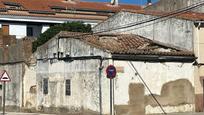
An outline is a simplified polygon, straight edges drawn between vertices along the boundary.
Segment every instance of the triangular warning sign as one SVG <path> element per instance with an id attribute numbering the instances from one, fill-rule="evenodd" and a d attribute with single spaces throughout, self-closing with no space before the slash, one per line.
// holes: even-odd
<path id="1" fill-rule="evenodd" d="M 4 70 L 3 74 L 1 75 L 0 82 L 7 82 L 11 81 L 11 80 L 7 72 Z"/>

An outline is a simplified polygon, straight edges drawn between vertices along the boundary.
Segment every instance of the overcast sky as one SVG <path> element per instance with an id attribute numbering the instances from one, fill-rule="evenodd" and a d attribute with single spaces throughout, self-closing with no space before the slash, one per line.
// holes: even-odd
<path id="1" fill-rule="evenodd" d="M 134 4 L 137 4 L 142 5 L 146 4 L 147 0 L 119 0 L 119 3 Z M 84 1 L 88 1 L 101 2 L 109 2 L 112 0 L 82 0 Z M 159 0 L 152 0 L 153 3 Z"/>

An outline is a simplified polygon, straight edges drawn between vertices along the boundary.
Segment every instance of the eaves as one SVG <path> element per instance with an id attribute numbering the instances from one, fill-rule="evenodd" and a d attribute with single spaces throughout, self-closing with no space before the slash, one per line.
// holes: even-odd
<path id="1" fill-rule="evenodd" d="M 97 23 L 101 20 L 97 20 L 83 19 L 75 19 L 63 18 L 47 17 L 43 17 L 37 16 L 39 17 L 33 16 L 24 16 L 8 15 L 0 15 L 0 21 L 11 21 L 26 22 L 33 22 L 48 23 L 63 23 L 69 21 L 80 21 L 92 23 Z"/>

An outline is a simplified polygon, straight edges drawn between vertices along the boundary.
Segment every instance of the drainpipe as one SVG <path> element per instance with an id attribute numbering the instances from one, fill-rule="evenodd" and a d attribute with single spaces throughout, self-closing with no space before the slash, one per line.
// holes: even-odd
<path id="1" fill-rule="evenodd" d="M 102 75 L 103 65 L 102 67 L 103 59 L 103 58 L 100 59 L 99 73 L 99 105 L 100 109 L 99 112 L 100 110 L 100 115 L 102 115 L 102 91 L 101 86 L 102 88 L 101 84 L 102 86 L 101 81 Z"/>
<path id="2" fill-rule="evenodd" d="M 59 44 L 60 40 L 59 42 L 60 38 L 58 36 L 57 41 L 57 59 L 59 60 L 60 51 L 59 50 Z"/>

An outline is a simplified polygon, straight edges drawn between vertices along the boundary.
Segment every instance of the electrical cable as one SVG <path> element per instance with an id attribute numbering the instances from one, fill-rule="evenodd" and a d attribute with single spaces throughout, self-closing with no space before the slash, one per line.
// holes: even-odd
<path id="1" fill-rule="evenodd" d="M 203 1 L 196 3 L 180 9 L 170 12 L 160 16 L 151 18 L 146 20 L 137 21 L 137 22 L 130 23 L 120 26 L 110 28 L 105 30 L 105 29 L 101 31 L 95 32 L 94 34 L 104 33 L 105 32 L 109 32 L 115 30 L 127 28 L 134 26 L 143 24 L 155 21 L 161 19 L 166 18 L 168 19 L 176 16 L 183 13 L 188 12 L 188 11 L 204 5 L 204 1 Z"/>
<path id="2" fill-rule="evenodd" d="M 180 15 L 180 14 L 188 12 L 190 10 L 200 7 L 204 5 L 204 1 L 199 1 L 201 2 L 198 2 L 194 4 L 188 6 L 174 11 L 167 13 L 166 13 L 163 15 L 162 15 L 155 17 L 144 20 L 139 21 L 130 23 L 120 26 L 113 27 L 105 30 L 106 29 L 98 31 L 97 31 L 93 33 L 83 33 L 79 35 L 75 35 L 75 37 L 87 35 L 98 34 L 108 32 L 110 32 L 114 30 L 118 30 L 126 28 L 129 28 L 134 26 L 143 24 L 155 21 L 160 19 L 164 19 L 164 20 L 161 21 L 167 20 L 176 16 Z M 158 23 L 160 21 L 156 22 Z M 151 15 L 150 13 L 149 15 Z M 165 19 L 163 18 L 167 18 Z"/>
<path id="3" fill-rule="evenodd" d="M 194 9 L 200 6 L 204 5 L 204 1 L 202 1 L 197 3 L 196 3 L 192 5 L 179 9 L 164 15 L 159 17 L 153 18 L 147 20 L 143 20 L 135 23 L 130 23 L 120 27 L 119 25 L 117 28 L 112 28 L 112 30 L 110 30 L 110 29 L 97 32 L 93 33 L 81 33 L 83 34 L 73 36 L 74 38 L 87 35 L 98 34 L 114 30 L 126 28 L 131 27 L 137 25 L 145 24 L 146 23 L 157 20 L 163 18 L 171 16 L 171 18 L 175 16 L 176 13 L 177 15 L 182 13 L 185 12 L 190 11 L 188 10 Z M 11 63 L 15 63 L 17 62 L 13 62 Z"/>
<path id="4" fill-rule="evenodd" d="M 162 111 L 165 115 L 167 114 L 160 103 L 159 102 L 153 94 L 148 86 L 142 77 L 139 73 L 134 65 L 130 60 L 129 62 L 131 66 L 132 66 L 135 71 L 135 72 L 143 83 L 144 85 L 147 89 L 155 101 L 159 106 Z"/>

